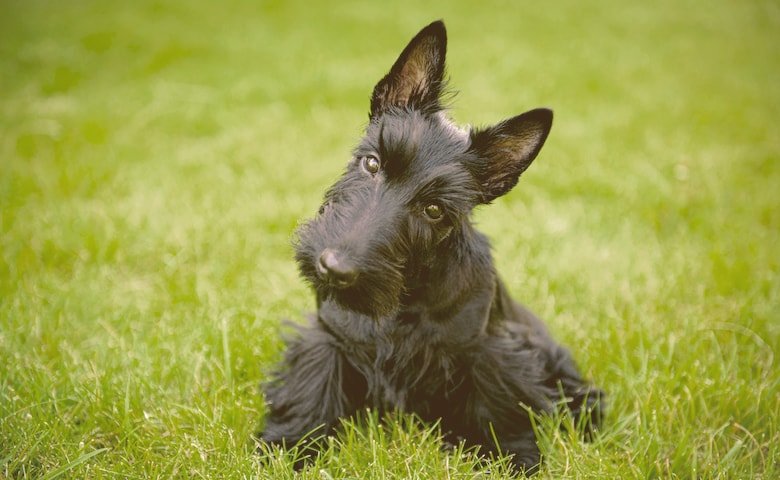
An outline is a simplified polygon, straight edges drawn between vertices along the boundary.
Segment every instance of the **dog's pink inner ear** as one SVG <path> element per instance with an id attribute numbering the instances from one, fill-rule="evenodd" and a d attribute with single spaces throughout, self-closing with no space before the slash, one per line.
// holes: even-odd
<path id="1" fill-rule="evenodd" d="M 442 87 L 446 47 L 446 33 L 443 23 L 435 22 L 419 32 L 406 47 L 394 64 L 390 71 L 375 87 L 371 101 L 371 116 L 374 116 L 393 107 L 400 108 L 406 107 L 431 110 L 439 110 L 439 97 Z"/>
<path id="2" fill-rule="evenodd" d="M 520 175 L 528 168 L 540 151 L 550 131 L 552 122 L 552 111 L 545 109 L 536 109 L 512 118 L 491 127 L 473 132 L 471 150 L 476 153 L 477 161 L 469 166 L 482 187 L 484 196 L 484 202 L 487 203 L 511 190 L 517 183 Z"/>
<path id="3" fill-rule="evenodd" d="M 425 97 L 430 92 L 436 73 L 435 63 L 438 59 L 438 54 L 434 38 L 429 37 L 425 39 L 413 50 L 401 69 L 396 79 L 395 85 L 391 87 L 388 97 L 388 103 L 395 106 L 407 106 L 413 96 Z"/>

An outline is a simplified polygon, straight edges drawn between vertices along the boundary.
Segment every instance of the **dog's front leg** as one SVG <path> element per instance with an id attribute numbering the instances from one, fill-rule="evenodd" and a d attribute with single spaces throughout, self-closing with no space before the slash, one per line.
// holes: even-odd
<path id="1" fill-rule="evenodd" d="M 512 455 L 511 461 L 517 471 L 529 475 L 537 472 L 539 468 L 541 460 L 541 454 L 536 442 L 535 436 L 533 430 L 529 430 L 504 439 L 498 439 L 502 454 Z"/>
<path id="2" fill-rule="evenodd" d="M 527 348 L 510 337 L 486 336 L 477 344 L 469 360 L 471 389 L 466 410 L 471 426 L 469 430 L 475 434 L 471 441 L 480 444 L 489 452 L 498 452 L 512 456 L 512 461 L 516 468 L 529 474 L 537 470 L 540 462 L 540 452 L 537 445 L 528 408 L 535 412 L 549 412 L 554 408 L 553 397 L 557 391 L 543 384 L 545 364 L 536 349 Z"/>
<path id="3" fill-rule="evenodd" d="M 490 412 L 490 405 L 485 404 L 475 406 L 482 411 L 485 416 L 481 418 L 482 424 L 477 428 L 482 432 L 479 439 L 472 438 L 470 443 L 480 444 L 480 453 L 489 453 L 505 455 L 511 455 L 511 461 L 517 471 L 529 475 L 534 473 L 538 470 L 541 460 L 541 456 L 532 427 L 526 418 L 522 418 L 512 415 L 507 418 L 499 418 L 503 415 L 498 412 Z"/>
<path id="4" fill-rule="evenodd" d="M 360 379 L 339 350 L 333 337 L 315 323 L 307 328 L 302 328 L 297 337 L 289 343 L 283 362 L 265 389 L 268 410 L 265 427 L 258 437 L 265 443 L 291 447 L 297 444 L 303 449 L 304 456 L 315 454 L 319 447 L 319 440 L 333 431 L 340 419 L 355 412 L 355 385 L 360 385 Z"/>

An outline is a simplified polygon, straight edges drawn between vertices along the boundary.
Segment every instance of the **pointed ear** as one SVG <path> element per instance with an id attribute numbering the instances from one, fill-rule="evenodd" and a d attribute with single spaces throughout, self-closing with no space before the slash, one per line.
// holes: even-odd
<path id="1" fill-rule="evenodd" d="M 375 87 L 371 98 L 370 117 L 372 118 L 393 107 L 403 108 L 408 107 L 433 112 L 441 109 L 439 99 L 443 86 L 444 69 L 447 39 L 443 21 L 436 21 L 421 30 L 410 42 L 400 55 L 389 72 Z"/>
<path id="2" fill-rule="evenodd" d="M 476 156 L 467 166 L 483 188 L 483 203 L 488 203 L 511 190 L 516 184 L 520 176 L 534 160 L 542 147 L 551 129 L 553 114 L 550 109 L 538 108 L 527 112 L 490 127 L 472 132 L 470 151 Z"/>

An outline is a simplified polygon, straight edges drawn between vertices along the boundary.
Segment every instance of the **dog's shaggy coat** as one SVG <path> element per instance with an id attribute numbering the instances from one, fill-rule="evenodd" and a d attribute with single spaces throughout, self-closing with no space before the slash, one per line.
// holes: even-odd
<path id="1" fill-rule="evenodd" d="M 443 22 L 434 22 L 413 38 L 388 73 L 373 90 L 367 131 L 343 177 L 327 192 L 319 214 L 299 229 L 295 255 L 302 274 L 316 289 L 318 311 L 290 342 L 283 362 L 265 391 L 269 409 L 262 441 L 290 446 L 314 432 L 331 434 L 342 419 L 368 408 L 414 413 L 424 421 L 439 421 L 445 440 L 480 446 L 480 452 L 500 451 L 511 454 L 517 467 L 530 472 L 541 460 L 526 407 L 538 412 L 550 412 L 564 402 L 576 418 L 587 412 L 592 427 L 600 421 L 598 405 L 603 393 L 584 382 L 567 350 L 554 342 L 539 319 L 510 298 L 493 265 L 488 240 L 469 222 L 472 209 L 508 192 L 539 152 L 552 126 L 552 111 L 538 108 L 485 129 L 463 130 L 453 125 L 442 110 L 446 34 Z"/>

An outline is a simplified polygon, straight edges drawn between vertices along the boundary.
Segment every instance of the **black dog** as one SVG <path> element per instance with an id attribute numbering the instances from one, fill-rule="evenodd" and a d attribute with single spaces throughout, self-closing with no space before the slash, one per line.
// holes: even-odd
<path id="1" fill-rule="evenodd" d="M 446 39 L 444 23 L 434 22 L 416 35 L 372 93 L 367 131 L 343 177 L 328 191 L 318 215 L 299 229 L 295 256 L 302 274 L 316 289 L 318 312 L 289 345 L 283 364 L 266 389 L 269 411 L 261 441 L 291 446 L 314 431 L 331 434 L 341 419 L 368 408 L 412 412 L 425 421 L 439 421 L 445 440 L 481 446 L 481 453 L 500 450 L 513 455 L 514 465 L 529 472 L 541 461 L 527 410 L 549 412 L 564 403 L 576 418 L 586 413 L 593 428 L 599 421 L 598 403 L 603 393 L 584 382 L 568 352 L 552 340 L 541 321 L 510 298 L 493 265 L 488 240 L 469 222 L 472 209 L 507 193 L 541 150 L 551 128 L 552 111 L 538 108 L 485 129 L 461 130 L 446 117 L 442 103 Z"/>

